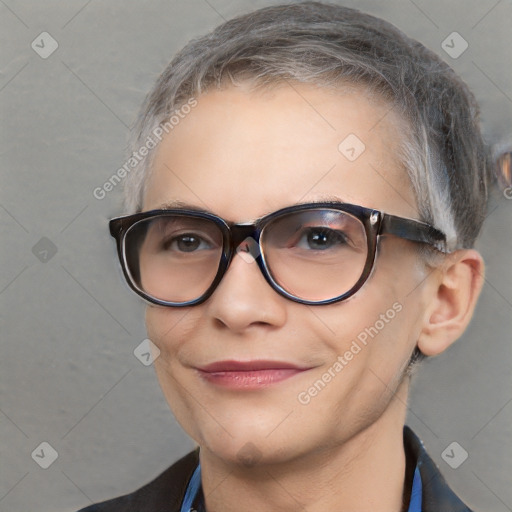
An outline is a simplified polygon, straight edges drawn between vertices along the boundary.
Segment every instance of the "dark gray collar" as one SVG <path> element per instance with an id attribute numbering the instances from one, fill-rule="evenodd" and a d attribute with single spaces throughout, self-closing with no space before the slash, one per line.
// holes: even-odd
<path id="1" fill-rule="evenodd" d="M 422 442 L 407 425 L 404 428 L 404 446 L 406 454 L 411 454 L 417 465 L 420 471 L 421 476 L 423 493 L 422 500 L 422 512 L 472 512 L 455 494 L 449 487 L 436 465 L 427 453 Z"/>

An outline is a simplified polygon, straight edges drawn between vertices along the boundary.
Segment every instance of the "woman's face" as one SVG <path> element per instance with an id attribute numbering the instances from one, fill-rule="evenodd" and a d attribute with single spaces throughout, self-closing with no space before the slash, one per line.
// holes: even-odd
<path id="1" fill-rule="evenodd" d="M 252 259 L 237 253 L 215 293 L 204 304 L 183 308 L 147 307 L 146 319 L 148 335 L 161 351 L 154 364 L 164 394 L 179 423 L 202 448 L 228 462 L 250 459 L 273 462 L 290 460 L 339 445 L 373 424 L 403 421 L 404 401 L 392 399 L 398 388 L 404 398 L 403 373 L 420 331 L 426 297 L 425 272 L 410 242 L 390 237 L 381 240 L 375 270 L 365 285 L 351 299 L 330 305 L 308 306 L 293 302 L 273 291 Z M 289 205 L 335 198 L 401 216 L 417 218 L 414 196 L 405 172 L 397 160 L 396 149 L 401 136 L 400 123 L 386 105 L 356 91 L 341 92 L 295 83 L 264 92 L 232 87 L 202 95 L 191 112 L 174 127 L 158 147 L 144 200 L 144 211 L 179 202 L 205 209 L 231 222 L 247 222 Z M 232 362 L 249 362 L 247 373 L 206 373 L 200 370 L 214 363 L 227 370 Z M 295 370 L 266 370 L 259 382 L 255 370 L 264 365 L 276 367 L 292 366 Z"/>

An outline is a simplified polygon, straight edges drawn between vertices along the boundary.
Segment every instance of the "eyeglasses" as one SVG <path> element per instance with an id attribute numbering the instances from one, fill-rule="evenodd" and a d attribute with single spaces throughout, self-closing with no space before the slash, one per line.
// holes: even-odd
<path id="1" fill-rule="evenodd" d="M 269 285 L 282 296 L 299 303 L 311 305 L 329 304 L 347 299 L 359 290 L 371 274 L 376 258 L 377 240 L 380 235 L 392 235 L 411 241 L 430 245 L 442 252 L 447 252 L 445 235 L 431 226 L 420 221 L 399 217 L 356 205 L 329 202 L 300 204 L 284 208 L 260 218 L 253 223 L 234 224 L 206 211 L 183 209 L 155 210 L 112 219 L 109 225 L 111 234 L 116 240 L 119 259 L 128 285 L 139 295 L 151 303 L 171 307 L 190 306 L 202 303 L 212 295 L 237 253 L 250 263 L 255 261 Z"/>

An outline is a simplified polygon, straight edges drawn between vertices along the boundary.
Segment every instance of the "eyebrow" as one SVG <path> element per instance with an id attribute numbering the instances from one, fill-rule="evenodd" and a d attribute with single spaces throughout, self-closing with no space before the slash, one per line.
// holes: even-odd
<path id="1" fill-rule="evenodd" d="M 171 200 L 167 202 L 160 205 L 157 209 L 170 209 L 179 208 L 195 210 L 208 212 L 213 213 L 209 210 L 199 206 L 184 201 L 178 200 Z M 287 205 L 290 206 L 305 204 L 311 204 L 327 202 L 342 203 L 347 203 L 343 199 L 338 196 L 334 195 L 321 195 L 321 196 L 305 201 L 301 201 Z"/>
<path id="2" fill-rule="evenodd" d="M 185 209 L 203 212 L 210 213 L 214 213 L 206 208 L 201 207 L 193 204 L 178 200 L 171 200 L 157 207 L 156 209 L 164 210 L 175 209 Z"/>
<path id="3" fill-rule="evenodd" d="M 318 203 L 329 202 L 336 203 L 340 203 L 345 204 L 346 202 L 345 200 L 338 196 L 334 195 L 320 195 L 320 196 L 310 200 L 306 201 L 302 201 L 295 204 Z"/>
<path id="4" fill-rule="evenodd" d="M 214 215 L 218 214 L 206 208 L 180 200 L 170 200 L 154 209 L 164 210 L 181 209 L 190 210 L 205 213 L 209 213 Z M 332 203 L 343 204 L 347 202 L 335 195 L 321 195 L 316 198 L 289 204 L 285 206 L 292 206 L 305 204 L 326 203 Z M 269 210 L 258 218 L 261 218 L 278 210 Z"/>

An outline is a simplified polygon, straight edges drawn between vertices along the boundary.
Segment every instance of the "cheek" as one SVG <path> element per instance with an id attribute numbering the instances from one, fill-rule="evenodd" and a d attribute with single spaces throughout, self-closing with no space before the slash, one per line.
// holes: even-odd
<path id="1" fill-rule="evenodd" d="M 392 285 L 385 295 L 372 291 L 379 288 L 370 287 L 348 301 L 323 310 L 315 309 L 315 322 L 310 324 L 309 331 L 314 330 L 314 336 L 326 352 L 324 363 L 312 377 L 309 383 L 300 390 L 299 401 L 302 405 L 301 414 L 305 418 L 333 418 L 322 427 L 329 430 L 333 442 L 342 440 L 377 420 L 389 405 L 403 377 L 403 370 L 414 347 L 410 332 L 412 327 L 407 310 L 402 303 L 399 292 Z"/>
<path id="2" fill-rule="evenodd" d="M 425 276 L 417 269 L 416 259 L 407 255 L 400 255 L 393 258 L 380 258 L 370 279 L 356 295 L 346 301 L 327 307 L 314 310 L 317 320 L 315 328 L 316 337 L 323 340 L 323 344 L 329 347 L 333 361 L 341 356 L 341 365 L 352 368 L 349 373 L 358 373 L 357 378 L 365 382 L 383 380 L 381 386 L 391 382 L 401 371 L 414 349 L 420 329 L 423 303 L 419 284 Z"/>
<path id="3" fill-rule="evenodd" d="M 145 320 L 148 337 L 160 350 L 162 355 L 169 356 L 176 353 L 187 338 L 191 330 L 196 327 L 201 317 L 199 307 L 191 308 L 169 308 L 154 306 L 148 306 L 146 310 Z"/>
<path id="4" fill-rule="evenodd" d="M 149 339 L 159 348 L 160 354 L 154 363 L 155 370 L 160 386 L 168 404 L 178 422 L 187 433 L 195 440 L 199 439 L 194 420 L 190 414 L 194 404 L 190 402 L 190 393 L 187 393 L 187 383 L 190 376 L 186 373 L 191 371 L 180 364 L 181 354 L 186 346 L 186 340 L 190 339 L 191 330 L 200 322 L 200 307 L 192 308 L 165 308 L 149 306 L 146 311 L 146 326 Z"/>
<path id="5" fill-rule="evenodd" d="M 190 331 L 197 323 L 197 312 L 189 308 L 166 308 L 149 306 L 146 311 L 146 326 L 148 337 L 158 348 L 160 352 L 159 356 L 154 363 L 155 368 L 160 385 L 170 406 L 174 411 L 174 404 L 179 398 L 182 393 L 180 383 L 183 379 L 182 375 L 183 369 L 180 363 L 180 355 L 186 345 L 186 340 L 190 338 Z"/>
<path id="6" fill-rule="evenodd" d="M 184 316 L 184 312 L 177 309 L 164 308 L 148 306 L 145 314 L 146 328 L 148 337 L 156 346 L 160 352 L 159 357 L 155 360 L 154 365 L 160 385 L 167 399 L 174 395 L 176 385 L 172 377 L 173 373 L 171 367 L 171 363 L 178 348 L 177 338 L 173 334 L 180 322 Z"/>

